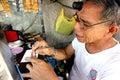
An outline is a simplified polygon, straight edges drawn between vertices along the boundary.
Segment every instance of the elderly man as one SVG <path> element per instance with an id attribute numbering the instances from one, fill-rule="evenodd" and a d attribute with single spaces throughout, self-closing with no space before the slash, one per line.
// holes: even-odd
<path id="1" fill-rule="evenodd" d="M 118 18 L 119 5 L 118 0 L 86 0 L 86 1 L 83 6 L 83 8 L 79 11 L 77 11 L 77 14 L 76 23 L 74 26 L 75 34 L 76 36 L 70 45 L 64 49 L 55 49 L 51 47 L 49 48 L 48 44 L 43 40 L 36 42 L 33 47 L 33 56 L 36 52 L 37 53 L 41 55 L 52 55 L 54 59 L 61 60 L 70 58 L 74 53 L 75 55 L 74 63 L 73 65 L 70 73 L 69 80 L 120 80 L 120 54 L 120 45 L 118 41 L 113 38 L 113 36 L 118 30 Z M 27 58 L 28 61 L 32 62 L 32 66 L 28 65 L 27 64 L 27 68 L 31 71 L 29 73 L 25 74 L 22 75 L 25 77 L 30 77 L 35 80 L 59 80 L 58 76 L 55 73 L 49 63 L 44 62 L 43 60 L 32 58 Z M 39 48 L 41 47 L 48 47 L 46 48 Z"/>

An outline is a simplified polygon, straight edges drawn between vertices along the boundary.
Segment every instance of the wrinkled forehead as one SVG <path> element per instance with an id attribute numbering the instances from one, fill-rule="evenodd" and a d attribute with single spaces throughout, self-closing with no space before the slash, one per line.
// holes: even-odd
<path id="1" fill-rule="evenodd" d="M 95 4 L 89 1 L 85 3 L 84 4 L 81 10 L 77 12 L 77 15 L 80 17 L 85 17 L 89 15 L 91 15 L 89 17 L 93 15 L 94 16 L 97 18 L 98 18 L 102 17 L 100 16 L 102 12 L 103 8 L 103 7 L 99 5 L 95 5 Z"/>

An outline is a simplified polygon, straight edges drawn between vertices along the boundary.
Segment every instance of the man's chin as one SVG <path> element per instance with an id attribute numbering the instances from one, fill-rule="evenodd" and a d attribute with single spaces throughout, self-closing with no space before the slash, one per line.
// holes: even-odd
<path id="1" fill-rule="evenodd" d="M 84 43 L 86 42 L 84 41 L 86 40 L 82 39 L 77 38 L 79 42 Z"/>

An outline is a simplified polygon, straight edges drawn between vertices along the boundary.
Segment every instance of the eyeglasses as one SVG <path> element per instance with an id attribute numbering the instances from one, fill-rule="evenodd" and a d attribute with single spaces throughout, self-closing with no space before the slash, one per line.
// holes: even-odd
<path id="1" fill-rule="evenodd" d="M 87 22 L 86 24 L 84 20 L 78 18 L 77 14 L 75 18 L 76 22 L 77 22 L 81 25 L 83 25 L 83 27 L 81 29 L 85 30 L 93 26 L 105 23 L 111 21 L 113 24 L 113 19 L 111 19 L 104 21 L 100 22 L 90 25 L 87 24 Z"/>

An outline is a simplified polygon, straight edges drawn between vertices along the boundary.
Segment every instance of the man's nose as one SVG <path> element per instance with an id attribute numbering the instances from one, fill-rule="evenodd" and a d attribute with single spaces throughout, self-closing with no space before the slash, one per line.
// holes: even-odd
<path id="1" fill-rule="evenodd" d="M 74 30 L 83 30 L 83 26 L 78 23 L 80 22 L 76 22 L 76 24 L 74 26 Z"/>

